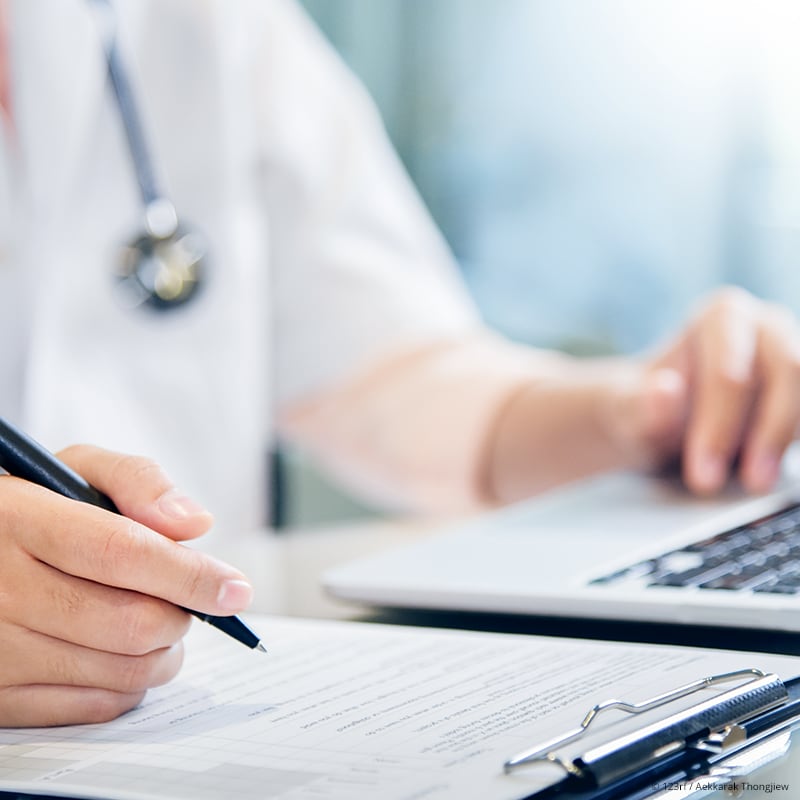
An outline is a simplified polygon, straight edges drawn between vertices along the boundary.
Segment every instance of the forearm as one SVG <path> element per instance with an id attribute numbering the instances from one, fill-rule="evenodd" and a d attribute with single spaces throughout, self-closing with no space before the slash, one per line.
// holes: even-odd
<path id="1" fill-rule="evenodd" d="M 342 383 L 283 412 L 280 422 L 284 433 L 313 453 L 356 491 L 384 504 L 430 510 L 454 510 L 516 499 L 564 481 L 621 463 L 624 459 L 610 439 L 599 404 L 599 387 L 608 376 L 608 369 L 551 352 L 519 347 L 487 334 L 467 340 L 442 343 L 389 356 Z"/>

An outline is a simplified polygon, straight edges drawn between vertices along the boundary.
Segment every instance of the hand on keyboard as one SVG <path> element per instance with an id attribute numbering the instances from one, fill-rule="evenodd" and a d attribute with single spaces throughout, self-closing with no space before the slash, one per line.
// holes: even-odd
<path id="1" fill-rule="evenodd" d="M 743 291 L 731 288 L 718 292 L 703 306 L 680 335 L 661 352 L 646 363 L 646 376 L 640 388 L 640 434 L 662 464 L 679 456 L 683 478 L 688 488 L 699 494 L 710 494 L 720 490 L 735 470 L 747 490 L 758 492 L 769 490 L 777 480 L 783 453 L 794 437 L 800 420 L 800 333 L 796 319 L 786 310 L 759 300 Z"/>

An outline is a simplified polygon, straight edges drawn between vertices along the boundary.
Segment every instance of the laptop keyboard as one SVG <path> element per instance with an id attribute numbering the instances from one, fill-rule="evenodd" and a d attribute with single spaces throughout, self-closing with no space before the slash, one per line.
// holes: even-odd
<path id="1" fill-rule="evenodd" d="M 800 594 L 800 503 L 771 515 L 747 524 L 638 563 L 590 581 L 595 585 L 621 585 L 632 582 L 653 587 L 694 587 L 705 590 L 747 591 L 778 594 Z"/>

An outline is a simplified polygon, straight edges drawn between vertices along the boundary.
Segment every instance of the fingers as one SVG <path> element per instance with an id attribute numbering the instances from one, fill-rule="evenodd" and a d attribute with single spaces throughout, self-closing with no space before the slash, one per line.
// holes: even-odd
<path id="1" fill-rule="evenodd" d="M 5 522 L 6 530 L 22 544 L 25 551 L 38 560 L 68 574 L 106 585 L 130 590 L 166 600 L 177 605 L 211 614 L 228 615 L 244 610 L 252 600 L 252 589 L 242 572 L 206 554 L 181 545 L 130 519 L 60 497 L 42 488 L 14 478 L 2 476 L 10 509 L 24 509 L 24 514 L 7 514 Z"/>
<path id="2" fill-rule="evenodd" d="M 4 657 L 0 665 L 0 686 L 44 684 L 98 688 L 125 694 L 136 694 L 166 683 L 178 673 L 183 661 L 183 646 L 180 640 L 170 646 L 137 655 L 124 655 L 84 647 L 3 622 L 0 626 L 0 635 L 4 644 Z"/>
<path id="3" fill-rule="evenodd" d="M 4 642 L 0 664 L 0 727 L 81 724 L 107 721 L 136 706 L 149 688 L 161 685 L 172 679 L 180 669 L 183 658 L 183 647 L 180 640 L 168 647 L 138 655 L 119 655 L 87 648 L 59 639 L 50 637 L 4 621 L 0 625 L 0 641 Z"/>
<path id="4" fill-rule="evenodd" d="M 90 483 L 113 499 L 121 513 L 175 540 L 182 540 L 194 538 L 206 532 L 214 521 L 209 512 L 175 487 L 158 463 L 143 457 L 119 454 L 87 445 L 76 445 L 63 450 L 58 454 L 61 459 L 85 478 Z"/>
<path id="5" fill-rule="evenodd" d="M 726 481 L 732 462 L 740 444 L 746 421 L 754 400 L 757 386 L 756 351 L 759 330 L 753 299 L 743 292 L 728 291 L 716 302 L 698 322 L 691 343 L 691 368 L 692 400 L 687 427 L 684 457 L 684 479 L 693 491 L 703 494 L 718 491 Z"/>
<path id="6" fill-rule="evenodd" d="M 26 553 L 18 551 L 7 554 L 4 566 L 3 591 L 0 595 L 0 628 L 4 622 L 20 626 L 28 630 L 83 646 L 120 654 L 138 655 L 171 646 L 185 635 L 190 625 L 190 617 L 176 606 L 163 600 L 136 592 L 118 589 L 70 575 L 41 562 Z M 37 586 L 37 591 L 31 591 L 30 586 Z"/>
<path id="7" fill-rule="evenodd" d="M 794 317 L 786 311 L 761 301 L 740 290 L 728 289 L 715 296 L 680 341 L 680 357 L 689 388 L 688 417 L 683 445 L 683 469 L 685 482 L 690 489 L 701 494 L 710 494 L 722 488 L 731 473 L 737 455 L 741 455 L 740 479 L 750 491 L 763 491 L 772 487 L 778 477 L 781 458 L 795 435 L 800 417 L 800 334 Z"/>
<path id="8" fill-rule="evenodd" d="M 145 692 L 123 693 L 86 687 L 74 687 L 54 685 L 26 685 L 0 687 L 0 727 L 32 727 L 100 723 L 109 721 L 136 706 L 144 697 Z"/>
<path id="9" fill-rule="evenodd" d="M 800 340 L 795 319 L 785 311 L 772 309 L 770 326 L 762 331 L 759 342 L 759 360 L 762 386 L 749 430 L 744 443 L 741 465 L 741 480 L 749 490 L 759 492 L 769 490 L 778 479 L 781 459 L 786 449 L 795 436 L 800 415 Z"/>

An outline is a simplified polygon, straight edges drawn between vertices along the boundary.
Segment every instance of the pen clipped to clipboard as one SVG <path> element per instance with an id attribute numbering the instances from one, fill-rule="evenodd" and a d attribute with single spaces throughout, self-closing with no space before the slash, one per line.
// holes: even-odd
<path id="1" fill-rule="evenodd" d="M 582 797 L 586 800 L 655 797 L 662 793 L 675 798 L 674 788 L 704 778 L 730 783 L 786 752 L 791 731 L 800 725 L 800 677 L 785 681 L 774 674 L 751 668 L 702 678 L 659 695 L 636 703 L 613 699 L 604 701 L 591 708 L 575 728 L 508 759 L 503 766 L 506 774 L 549 763 L 562 771 L 562 779 L 530 797 L 538 799 Z M 568 755 L 566 749 L 585 738 L 598 716 L 614 710 L 631 715 L 645 714 L 659 709 L 665 713 L 663 717 L 601 743 L 588 746 L 579 756 Z M 669 708 L 676 702 L 707 689 L 724 686 L 732 682 L 738 685 L 676 711 Z"/>

